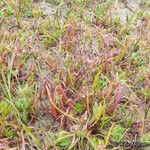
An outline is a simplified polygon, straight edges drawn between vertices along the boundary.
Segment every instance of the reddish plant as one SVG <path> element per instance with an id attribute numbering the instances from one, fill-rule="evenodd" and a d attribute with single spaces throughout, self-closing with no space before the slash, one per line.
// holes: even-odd
<path id="1" fill-rule="evenodd" d="M 39 99 L 43 108 L 44 108 L 44 110 L 54 118 L 57 120 L 58 120 L 62 117 L 61 116 L 60 112 L 58 112 L 58 107 L 61 111 L 66 112 L 68 108 L 70 111 L 73 107 L 73 101 L 68 98 L 66 93 L 65 89 L 62 88 L 61 85 L 58 85 L 53 82 L 49 79 L 46 78 L 41 84 L 39 92 Z M 43 95 L 44 95 L 48 98 L 50 107 L 50 110 L 48 110 L 43 106 L 42 101 Z M 61 100 L 59 104 L 58 104 L 59 106 L 56 105 L 56 101 L 57 97 L 56 98 L 56 94 L 57 92 L 57 96 L 61 97 Z"/>
<path id="2" fill-rule="evenodd" d="M 117 108 L 116 107 L 121 100 L 124 94 L 123 90 L 120 86 L 119 88 L 119 92 L 115 99 L 114 103 L 112 105 L 108 110 L 107 113 L 110 113 L 108 114 L 115 112 L 113 111 Z"/>

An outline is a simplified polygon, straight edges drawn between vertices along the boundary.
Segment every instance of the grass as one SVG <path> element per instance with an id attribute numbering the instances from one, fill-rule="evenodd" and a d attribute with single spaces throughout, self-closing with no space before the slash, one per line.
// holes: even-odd
<path id="1" fill-rule="evenodd" d="M 150 90 L 150 59 L 149 33 L 150 23 L 149 4 L 146 2 L 142 8 L 134 11 L 123 21 L 115 12 L 115 7 L 116 3 L 87 0 L 74 0 L 70 1 L 62 0 L 53 0 L 51 3 L 56 9 L 52 16 L 47 15 L 39 8 L 37 3 L 31 0 L 2 0 L 0 3 L 0 123 L 1 127 L 0 132 L 0 149 L 7 149 L 11 148 L 18 149 L 66 149 L 70 150 L 85 149 L 117 149 L 115 142 L 132 142 L 136 141 L 146 145 L 150 145 L 149 136 L 149 126 L 150 112 L 149 108 Z M 119 145 L 123 149 L 126 147 Z"/>

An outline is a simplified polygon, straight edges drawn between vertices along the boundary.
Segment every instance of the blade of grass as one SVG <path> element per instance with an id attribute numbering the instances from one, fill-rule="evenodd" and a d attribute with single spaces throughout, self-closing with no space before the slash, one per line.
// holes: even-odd
<path id="1" fill-rule="evenodd" d="M 95 75 L 93 83 L 91 88 L 91 92 L 93 90 L 96 84 L 99 79 L 99 75 L 101 74 L 103 66 L 103 64 L 101 64 L 96 75 Z"/>
<path id="2" fill-rule="evenodd" d="M 106 137 L 105 142 L 105 146 L 107 146 L 109 142 L 109 139 L 111 135 L 111 132 L 115 124 L 112 124 Z"/>

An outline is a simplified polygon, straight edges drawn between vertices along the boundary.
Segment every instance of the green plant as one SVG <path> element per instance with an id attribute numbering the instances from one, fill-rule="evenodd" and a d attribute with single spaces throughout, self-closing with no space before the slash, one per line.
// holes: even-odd
<path id="1" fill-rule="evenodd" d="M 9 16 L 14 14 L 15 11 L 14 10 L 12 7 L 8 6 L 6 9 L 6 12 Z"/>
<path id="2" fill-rule="evenodd" d="M 149 134 L 144 134 L 140 139 L 140 140 L 143 144 L 150 145 L 150 134 L 148 133 Z"/>
<path id="3" fill-rule="evenodd" d="M 14 132 L 9 130 L 10 131 L 6 130 L 5 132 L 5 136 L 8 138 L 12 138 L 14 136 Z"/>
<path id="4" fill-rule="evenodd" d="M 61 131 L 58 135 L 56 145 L 60 145 L 62 147 L 66 147 L 70 145 L 71 143 L 71 141 L 69 137 L 67 137 L 68 133 L 64 131 Z"/>
<path id="5" fill-rule="evenodd" d="M 0 101 L 0 114 L 3 116 L 7 116 L 11 114 L 11 108 L 8 104 L 8 103 L 3 100 L 4 101 Z"/>
<path id="6" fill-rule="evenodd" d="M 126 129 L 120 126 L 115 126 L 117 127 L 114 127 L 111 133 L 111 140 L 114 142 L 121 140 L 121 138 L 122 138 L 124 133 Z"/>
<path id="7" fill-rule="evenodd" d="M 83 111 L 83 107 L 82 103 L 78 102 L 73 106 L 75 107 L 75 111 L 78 113 L 81 113 Z"/>
<path id="8" fill-rule="evenodd" d="M 22 120 L 26 123 L 28 121 L 28 117 L 29 111 L 30 101 L 28 101 L 28 100 L 24 98 L 21 98 L 17 100 L 16 99 L 15 104 L 18 110 L 21 114 L 21 116 Z"/>

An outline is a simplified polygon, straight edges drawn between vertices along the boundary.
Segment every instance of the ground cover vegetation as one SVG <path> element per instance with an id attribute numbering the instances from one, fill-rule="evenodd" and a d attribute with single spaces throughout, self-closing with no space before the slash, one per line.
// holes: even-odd
<path id="1" fill-rule="evenodd" d="M 149 108 L 150 104 L 150 20 L 149 5 L 147 1 L 138 9 L 130 10 L 131 14 L 126 16 L 124 21 L 117 13 L 116 10 L 118 6 L 116 1 L 84 0 L 53 0 L 49 1 L 54 8 L 53 15 L 50 16 L 40 9 L 38 1 L 28 0 L 1 0 L 0 3 L 0 149 L 7 149 L 11 148 L 18 149 L 40 149 L 45 150 L 52 149 L 61 150 L 66 149 L 71 150 L 114 149 L 118 147 L 125 149 L 125 147 L 120 145 L 116 146 L 115 142 L 129 141 L 132 142 L 137 141 L 145 146 L 150 144 L 149 124 L 150 112 Z"/>

